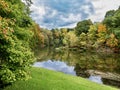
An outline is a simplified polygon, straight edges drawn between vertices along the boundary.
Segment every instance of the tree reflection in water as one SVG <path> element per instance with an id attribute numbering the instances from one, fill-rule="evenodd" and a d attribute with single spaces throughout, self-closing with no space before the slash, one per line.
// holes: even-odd
<path id="1" fill-rule="evenodd" d="M 68 66 L 67 68 L 71 67 L 72 66 L 74 67 L 73 71 L 75 71 L 77 76 L 82 76 L 80 77 L 88 78 L 92 75 L 98 75 L 102 77 L 102 80 L 104 84 L 112 85 L 115 86 L 120 87 L 120 75 L 119 77 L 120 73 L 120 55 L 116 54 L 99 53 L 91 52 L 86 52 L 82 53 L 73 51 L 66 50 L 60 51 L 59 52 L 54 50 L 52 47 L 52 49 L 48 48 L 43 48 L 45 49 L 37 49 L 35 54 L 38 62 L 40 62 L 44 61 L 44 62 L 49 60 L 54 61 L 58 61 L 63 62 Z M 107 73 L 111 73 L 107 75 L 112 75 L 107 77 L 109 78 L 105 78 L 107 74 Z M 87 72 L 89 71 L 91 70 L 95 71 L 91 73 Z M 112 81 L 110 78 L 108 77 L 112 77 Z M 62 63 L 61 65 L 63 65 Z M 55 68 L 57 68 L 56 66 Z M 115 81 L 114 79 L 115 77 Z M 64 70 L 63 71 L 64 73 Z M 119 81 L 116 81 L 117 80 Z"/>

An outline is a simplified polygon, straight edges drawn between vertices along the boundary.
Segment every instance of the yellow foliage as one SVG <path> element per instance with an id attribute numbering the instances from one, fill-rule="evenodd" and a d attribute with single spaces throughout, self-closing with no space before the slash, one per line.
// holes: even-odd
<path id="1" fill-rule="evenodd" d="M 98 32 L 97 37 L 98 35 L 97 43 L 102 44 L 106 41 L 107 30 L 105 25 L 101 24 L 99 24 L 98 27 Z"/>
<path id="2" fill-rule="evenodd" d="M 113 33 L 109 36 L 111 37 L 107 40 L 106 45 L 112 48 L 116 46 L 118 46 L 118 39 L 116 39 L 114 34 Z"/>

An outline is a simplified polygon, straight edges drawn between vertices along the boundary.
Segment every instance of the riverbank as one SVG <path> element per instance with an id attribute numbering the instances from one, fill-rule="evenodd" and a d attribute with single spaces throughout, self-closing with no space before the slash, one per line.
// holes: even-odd
<path id="1" fill-rule="evenodd" d="M 53 71 L 41 68 L 37 68 L 33 67 L 35 68 L 31 68 L 31 72 L 32 78 L 26 81 L 18 81 L 11 86 L 5 88 L 4 90 L 118 90 L 115 88 L 113 88 L 109 86 L 101 85 L 103 84 L 98 84 L 82 78 L 80 77 L 73 76 L 64 74 L 60 72 Z"/>

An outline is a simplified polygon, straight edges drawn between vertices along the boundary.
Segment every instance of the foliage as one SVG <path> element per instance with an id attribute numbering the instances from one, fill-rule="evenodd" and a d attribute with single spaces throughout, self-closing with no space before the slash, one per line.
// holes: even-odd
<path id="1" fill-rule="evenodd" d="M 79 47 L 86 47 L 87 45 L 87 35 L 83 32 L 82 34 L 81 32 L 79 39 L 78 38 L 78 43 Z"/>
<path id="2" fill-rule="evenodd" d="M 32 22 L 26 11 L 26 7 L 25 4 L 22 3 L 21 0 L 18 0 L 16 3 L 16 0 L 0 0 L 0 36 L 0 72 L 0 83 L 1 81 L 0 87 L 6 84 L 12 83 L 18 80 L 25 80 L 29 78 L 29 73 L 28 69 L 31 65 L 34 60 L 34 58 L 33 53 L 32 53 L 30 48 L 29 43 L 33 35 L 33 33 L 29 30 L 30 28 L 29 24 L 32 23 Z M 27 23 L 26 21 L 27 19 Z"/>
<path id="3" fill-rule="evenodd" d="M 65 36 L 63 40 L 63 44 L 67 45 L 69 47 L 73 47 L 77 45 L 77 39 L 78 39 L 74 32 L 75 31 L 71 31 L 69 32 L 65 35 Z"/>
<path id="4" fill-rule="evenodd" d="M 103 22 L 105 25 L 106 23 L 107 28 L 108 26 L 109 31 L 109 35 L 112 35 L 113 36 L 114 34 L 115 38 L 119 41 L 117 41 L 118 45 L 118 48 L 120 48 L 120 8 L 116 9 L 118 10 L 112 10 L 111 12 L 111 10 L 106 13 L 107 18 L 106 16 Z M 112 36 L 110 36 L 110 37 L 111 37 Z M 114 46 L 114 45 L 113 44 L 113 46 Z M 115 44 L 115 46 L 116 46 L 116 45 Z"/>
<path id="5" fill-rule="evenodd" d="M 81 33 L 85 32 L 83 33 L 87 33 L 89 28 L 91 27 L 89 26 L 93 24 L 92 23 L 90 19 L 89 20 L 85 20 L 78 22 L 76 27 L 75 28 L 75 32 L 78 37 Z"/>
<path id="6" fill-rule="evenodd" d="M 112 48 L 113 47 L 119 46 L 118 45 L 118 40 L 114 37 L 116 36 L 112 33 L 108 39 L 106 43 L 107 45 L 108 46 Z"/>
<path id="7" fill-rule="evenodd" d="M 112 17 L 114 15 L 115 11 L 116 10 L 111 10 L 107 12 L 106 13 L 105 18 L 110 17 Z"/>
<path id="8" fill-rule="evenodd" d="M 105 47 L 107 46 L 109 48 L 120 48 L 120 24 L 119 26 L 120 20 L 120 9 L 116 9 L 118 10 L 111 10 L 106 13 L 105 18 L 103 21 L 104 22 L 92 23 L 90 19 L 81 21 L 77 23 L 76 27 L 74 28 L 64 28 L 58 29 L 58 28 L 50 30 L 44 29 L 43 28 L 37 29 L 40 26 L 37 26 L 36 30 L 35 32 L 33 27 L 34 34 L 35 42 L 36 40 L 39 44 L 43 44 L 43 46 L 54 46 L 56 47 L 65 46 L 79 48 L 83 48 L 92 49 L 96 49 L 100 47 Z M 111 38 L 111 35 L 113 36 L 115 37 Z M 36 39 L 40 38 L 39 39 L 39 40 Z M 114 45 L 112 44 L 113 42 L 114 44 Z M 39 32 L 39 36 L 38 34 Z M 113 41 L 110 41 L 111 40 Z"/>
<path id="9" fill-rule="evenodd" d="M 33 36 L 31 41 L 32 43 L 30 44 L 34 47 L 37 45 L 44 46 L 45 38 L 44 40 L 45 36 L 43 34 L 41 29 L 38 24 L 34 23 L 31 29 L 34 34 L 34 36 Z M 32 44 L 33 44 L 34 45 L 32 45 Z"/>
<path id="10" fill-rule="evenodd" d="M 59 46 L 63 44 L 62 39 L 63 41 L 64 35 L 64 30 L 54 29 L 52 29 L 52 34 L 53 38 L 54 42 L 53 40 L 53 45 L 58 47 Z M 61 33 L 61 31 L 62 31 L 62 32 Z"/>
<path id="11" fill-rule="evenodd" d="M 89 46 L 90 47 L 97 48 L 97 42 L 96 42 L 98 37 L 97 34 L 98 27 L 97 29 L 98 25 L 99 24 L 93 24 L 95 25 L 91 25 L 89 30 L 88 31 L 87 35 L 88 41 L 87 42 Z"/>
<path id="12" fill-rule="evenodd" d="M 100 45 L 104 44 L 106 40 L 107 30 L 105 25 L 101 24 L 99 24 L 98 27 L 98 32 L 97 37 L 98 35 L 97 41 Z"/>

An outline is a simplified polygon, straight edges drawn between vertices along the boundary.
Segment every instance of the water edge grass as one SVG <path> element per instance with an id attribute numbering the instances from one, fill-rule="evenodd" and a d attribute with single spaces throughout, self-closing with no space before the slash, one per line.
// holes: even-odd
<path id="1" fill-rule="evenodd" d="M 69 75 L 67 75 L 63 73 L 49 70 L 41 68 L 32 67 L 31 70 L 31 72 L 32 78 L 26 81 L 18 81 L 16 82 L 12 85 L 5 88 L 4 90 L 117 90 L 119 89 L 115 88 L 108 86 L 100 84 L 95 83 L 83 78 Z"/>

